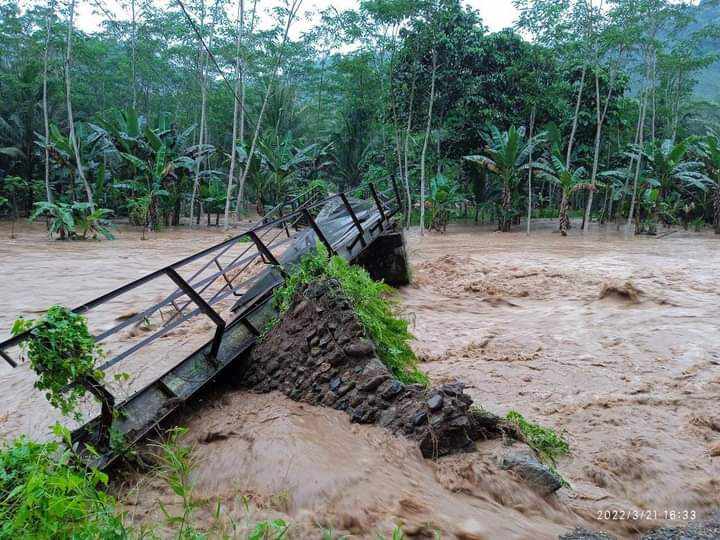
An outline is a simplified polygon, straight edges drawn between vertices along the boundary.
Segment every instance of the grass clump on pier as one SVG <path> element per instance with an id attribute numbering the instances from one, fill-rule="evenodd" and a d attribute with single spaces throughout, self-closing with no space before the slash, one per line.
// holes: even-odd
<path id="1" fill-rule="evenodd" d="M 292 269 L 285 283 L 274 292 L 275 304 L 283 314 L 288 310 L 297 291 L 300 287 L 322 278 L 336 279 L 339 283 L 368 335 L 375 344 L 378 356 L 381 360 L 401 382 L 427 385 L 429 381 L 426 375 L 417 368 L 418 361 L 409 344 L 413 337 L 408 328 L 408 323 L 394 315 L 390 296 L 393 289 L 384 283 L 373 280 L 365 270 L 360 267 L 351 265 L 339 256 L 328 257 L 327 249 L 319 245 L 314 251 L 303 257 L 298 265 Z"/>
<path id="2" fill-rule="evenodd" d="M 549 462 L 555 464 L 558 457 L 568 454 L 570 451 L 569 443 L 559 434 L 552 429 L 543 427 L 527 420 L 523 415 L 516 411 L 512 410 L 507 414 L 506 419 L 515 426 L 522 437 L 525 443 L 533 449 L 543 461 Z"/>

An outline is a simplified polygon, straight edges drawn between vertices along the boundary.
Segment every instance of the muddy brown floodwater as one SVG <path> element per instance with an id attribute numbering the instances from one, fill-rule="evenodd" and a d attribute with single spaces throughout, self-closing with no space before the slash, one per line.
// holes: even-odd
<path id="1" fill-rule="evenodd" d="M 202 502 L 194 517 L 200 525 L 230 532 L 250 527 L 258 519 L 282 517 L 291 523 L 291 538 L 319 538 L 323 528 L 373 539 L 401 523 L 408 534 L 431 538 L 434 530 L 449 539 L 552 539 L 576 526 L 607 531 L 621 538 L 634 538 L 652 527 L 682 524 L 665 518 L 692 511 L 699 520 L 720 506 L 720 286 L 720 237 L 680 232 L 662 238 L 626 237 L 612 228 L 561 238 L 546 224 L 528 236 L 521 232 L 502 234 L 478 227 L 451 227 L 446 235 L 409 236 L 408 243 L 413 269 L 413 285 L 400 291 L 401 308 L 417 336 L 415 347 L 434 383 L 463 379 L 476 402 L 499 415 L 515 409 L 533 421 L 564 433 L 573 451 L 556 466 L 570 485 L 550 498 L 541 498 L 496 462 L 508 451 L 501 440 L 481 443 L 475 453 L 428 461 L 411 444 L 376 427 L 352 425 L 344 413 L 295 403 L 278 394 L 256 395 L 235 391 L 213 392 L 180 419 L 190 428 L 184 440 L 196 446 L 195 498 Z M 18 312 L 31 313 L 53 303 L 76 304 L 222 238 L 220 231 L 168 231 L 145 243 L 123 235 L 120 241 L 89 246 L 49 243 L 35 229 L 12 243 L 0 242 L 3 331 Z M 171 511 L 179 503 L 157 477 L 132 475 L 117 489 L 134 524 L 163 521 L 158 501 Z M 7 385 L 7 373 L 0 373 L 0 433 L 38 432 L 33 426 L 13 421 L 20 392 L 31 388 Z M 657 519 L 601 519 L 632 510 Z M 224 519 L 216 520 L 213 513 L 219 501 Z"/>

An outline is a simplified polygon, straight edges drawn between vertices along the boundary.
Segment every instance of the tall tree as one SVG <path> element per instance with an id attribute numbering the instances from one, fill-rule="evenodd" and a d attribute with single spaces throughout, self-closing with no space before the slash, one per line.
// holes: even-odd
<path id="1" fill-rule="evenodd" d="M 69 130 L 69 137 L 73 150 L 76 162 L 76 171 L 84 186 L 89 204 L 92 212 L 95 212 L 95 207 L 92 190 L 87 180 L 84 172 L 77 139 L 72 107 L 71 78 L 72 49 L 73 33 L 73 27 L 75 12 L 75 0 L 71 0 L 68 9 L 67 37 L 66 44 L 65 73 L 66 101 L 67 115 Z"/>

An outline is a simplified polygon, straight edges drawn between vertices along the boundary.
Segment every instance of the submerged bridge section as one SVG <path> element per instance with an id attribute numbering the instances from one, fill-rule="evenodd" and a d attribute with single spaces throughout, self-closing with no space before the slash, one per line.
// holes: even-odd
<path id="1" fill-rule="evenodd" d="M 112 342 L 115 350 L 118 337 L 146 324 L 135 341 L 104 359 L 100 370 L 131 373 L 150 369 L 152 379 L 120 400 L 111 385 L 88 379 L 78 382 L 97 398 L 101 407 L 87 414 L 85 423 L 72 432 L 73 444 L 81 454 L 92 448 L 92 461 L 99 466 L 107 466 L 116 456 L 111 439 L 122 441 L 122 446 L 131 446 L 148 434 L 155 426 L 242 356 L 254 345 L 268 323 L 278 315 L 272 301 L 272 294 L 303 255 L 321 242 L 330 253 L 365 266 L 372 275 L 394 285 L 407 284 L 408 278 L 402 234 L 395 231 L 393 218 L 402 208 L 401 196 L 393 179 L 391 188 L 381 193 L 371 184 L 367 198 L 357 198 L 341 193 L 325 197 L 313 190 L 282 202 L 249 230 L 149 274 L 75 308 L 73 312 L 88 316 L 93 331 L 91 312 L 109 305 L 124 295 L 137 295 L 140 289 L 160 280 L 171 281 L 171 291 L 162 298 L 127 316 L 115 319 L 112 326 L 96 331 L 94 337 L 101 344 Z M 155 362 L 158 356 L 153 346 L 161 338 L 166 355 L 173 336 L 193 334 L 197 318 L 212 322 L 210 338 L 189 352 L 171 350 L 169 361 Z M 0 357 L 15 369 L 22 361 L 21 345 L 31 335 L 25 332 L 0 343 Z M 141 366 L 138 358 L 145 355 Z"/>

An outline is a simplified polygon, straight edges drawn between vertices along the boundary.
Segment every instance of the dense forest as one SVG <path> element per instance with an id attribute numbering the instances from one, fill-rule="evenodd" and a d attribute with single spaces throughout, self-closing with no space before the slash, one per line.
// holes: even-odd
<path id="1" fill-rule="evenodd" d="M 718 71 L 718 1 L 685 4 L 666 0 L 514 0 L 520 14 L 516 28 L 490 33 L 477 13 L 457 0 L 362 0 L 355 10 L 306 13 L 302 0 L 291 0 L 268 13 L 258 0 L 180 0 L 163 5 L 147 0 L 126 1 L 129 18 L 116 21 L 103 0 L 88 0 L 102 21 L 101 31 L 87 33 L 78 28 L 76 1 L 39 3 L 0 1 L 0 212 L 10 219 L 46 217 L 52 234 L 62 238 L 104 231 L 108 218 L 124 218 L 147 228 L 200 223 L 229 227 L 247 212 L 264 208 L 308 187 L 351 191 L 374 182 L 386 188 L 394 177 L 406 201 L 406 222 L 442 230 L 450 217 L 495 223 L 506 232 L 526 216 L 556 218 L 564 235 L 576 215 L 584 229 L 590 221 L 626 223 L 639 232 L 655 234 L 659 227 L 677 223 L 698 228 L 712 223 L 720 233 L 720 96 L 714 76 Z"/>

